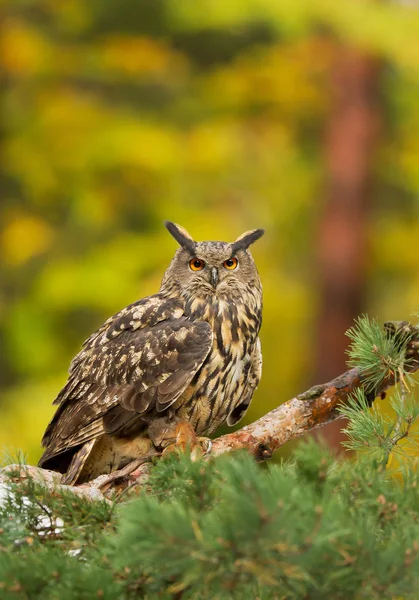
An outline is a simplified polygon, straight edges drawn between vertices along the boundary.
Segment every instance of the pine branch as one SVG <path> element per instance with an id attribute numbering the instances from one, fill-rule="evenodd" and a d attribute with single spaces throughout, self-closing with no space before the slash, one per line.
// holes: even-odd
<path id="1" fill-rule="evenodd" d="M 214 440 L 210 457 L 237 450 L 244 449 L 261 461 L 269 459 L 276 450 L 291 440 L 300 436 L 311 430 L 322 426 L 343 416 L 338 407 L 349 405 L 355 390 L 363 389 L 369 405 L 389 388 L 400 380 L 400 372 L 396 369 L 389 369 L 387 377 L 377 377 L 375 386 L 371 390 L 371 376 L 365 364 L 351 369 L 327 383 L 315 386 L 271 411 L 253 423 L 233 433 L 222 436 Z M 408 374 L 419 370 L 419 326 L 414 326 L 406 322 L 390 322 L 385 324 L 386 335 L 397 343 L 406 343 L 404 370 Z M 45 485 L 56 492 L 61 488 L 93 500 L 100 500 L 104 497 L 101 490 L 103 481 L 109 476 L 101 476 L 87 484 L 71 488 L 59 485 L 59 474 L 32 467 L 12 466 L 7 468 L 8 471 L 19 468 L 20 476 L 26 475 L 44 481 Z M 148 465 L 142 464 L 123 480 L 116 476 L 112 484 L 107 486 L 105 495 L 128 487 L 134 483 L 144 484 L 148 478 Z M 7 475 L 3 470 L 3 484 Z M 0 485 L 2 482 L 2 471 L 0 471 Z"/>
<path id="2" fill-rule="evenodd" d="M 371 377 L 367 370 L 362 366 L 353 368 L 324 385 L 317 385 L 276 408 L 258 420 L 234 433 L 225 435 L 215 440 L 213 444 L 212 456 L 239 449 L 246 449 L 260 460 L 268 459 L 279 448 L 292 439 L 300 436 L 311 430 L 322 426 L 343 416 L 338 410 L 339 407 L 348 403 L 353 393 L 364 386 L 369 404 L 377 397 L 382 395 L 386 390 L 397 382 L 399 375 L 394 369 L 386 378 L 377 378 L 375 387 L 371 390 Z M 405 371 L 411 373 L 419 370 L 419 327 L 405 322 L 389 322 L 384 325 L 387 336 L 403 340 L 407 339 Z"/>

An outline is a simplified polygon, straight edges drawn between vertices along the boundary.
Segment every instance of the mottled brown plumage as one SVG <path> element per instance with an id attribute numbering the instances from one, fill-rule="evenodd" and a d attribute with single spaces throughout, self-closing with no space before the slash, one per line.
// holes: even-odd
<path id="1" fill-rule="evenodd" d="M 258 335 L 261 323 L 262 293 L 259 276 L 248 246 L 262 235 L 262 230 L 248 231 L 233 243 L 219 242 L 195 242 L 183 228 L 172 223 L 165 224 L 180 246 L 164 276 L 159 293 L 135 302 L 110 318 L 88 339 L 70 365 L 68 381 L 54 402 L 59 406 L 43 437 L 44 453 L 38 465 L 65 473 L 64 483 L 79 483 L 124 467 L 130 462 L 175 443 L 178 424 L 189 423 L 198 436 L 208 436 L 224 423 L 232 426 L 242 417 L 250 403 L 261 376 L 261 353 Z"/>

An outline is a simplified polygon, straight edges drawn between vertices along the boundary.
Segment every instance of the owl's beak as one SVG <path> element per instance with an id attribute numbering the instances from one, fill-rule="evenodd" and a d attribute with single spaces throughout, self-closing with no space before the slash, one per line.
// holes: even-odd
<path id="1" fill-rule="evenodd" d="M 217 268 L 213 267 L 212 269 L 211 267 L 211 283 L 214 288 L 215 288 L 217 284 L 219 279 L 218 272 Z"/>

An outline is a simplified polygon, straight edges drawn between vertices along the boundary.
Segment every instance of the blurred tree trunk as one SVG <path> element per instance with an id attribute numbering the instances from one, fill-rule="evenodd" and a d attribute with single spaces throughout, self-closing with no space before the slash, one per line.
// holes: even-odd
<path id="1" fill-rule="evenodd" d="M 326 180 L 325 199 L 319 221 L 317 235 L 317 260 L 319 291 L 319 308 L 316 335 L 316 364 L 313 380 L 318 383 L 327 381 L 345 370 L 345 351 L 349 342 L 344 332 L 353 324 L 353 319 L 363 311 L 368 259 L 367 235 L 370 201 L 371 164 L 378 136 L 379 112 L 379 97 L 378 93 L 380 70 L 379 62 L 354 50 L 339 47 L 336 53 L 336 60 L 331 73 L 332 108 L 326 128 L 325 145 Z M 339 450 L 343 436 L 340 431 L 344 425 L 343 421 L 336 421 L 322 430 L 321 434 L 333 449 Z"/>

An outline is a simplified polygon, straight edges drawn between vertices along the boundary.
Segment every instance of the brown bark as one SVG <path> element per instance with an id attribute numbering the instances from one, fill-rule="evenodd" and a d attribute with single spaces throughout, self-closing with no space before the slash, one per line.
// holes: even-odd
<path id="1" fill-rule="evenodd" d="M 326 127 L 325 146 L 326 180 L 325 201 L 319 221 L 317 246 L 318 250 L 317 264 L 320 303 L 315 344 L 317 356 L 314 371 L 314 381 L 324 381 L 335 376 L 344 369 L 344 359 L 347 342 L 344 333 L 351 325 L 355 317 L 362 312 L 364 291 L 366 286 L 367 249 L 367 234 L 371 164 L 378 133 L 378 117 L 379 111 L 378 90 L 380 67 L 378 61 L 348 48 L 337 47 L 336 57 L 331 76 L 332 111 Z M 338 450 L 342 438 L 338 421 L 321 432 L 326 439 L 332 448 Z"/>

